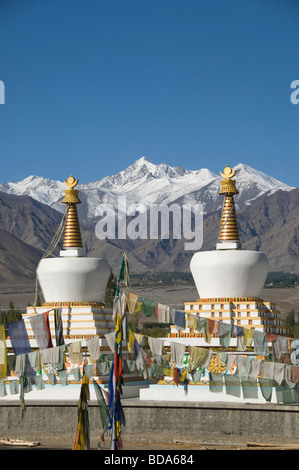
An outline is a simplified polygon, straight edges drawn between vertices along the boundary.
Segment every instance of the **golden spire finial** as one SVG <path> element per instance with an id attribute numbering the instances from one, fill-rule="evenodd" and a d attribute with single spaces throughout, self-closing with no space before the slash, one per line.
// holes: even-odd
<path id="1" fill-rule="evenodd" d="M 236 171 L 237 170 L 232 170 L 228 164 L 225 169 L 223 173 L 220 171 L 221 176 L 226 179 L 230 179 L 235 175 Z"/>
<path id="2" fill-rule="evenodd" d="M 70 188 L 75 188 L 73 187 L 77 186 L 79 180 L 74 178 L 71 174 L 70 176 L 66 181 L 65 179 L 65 184 Z"/>
<path id="3" fill-rule="evenodd" d="M 228 194 L 226 195 L 233 194 L 238 194 L 238 191 L 235 186 L 235 180 L 230 179 L 236 174 L 236 170 L 231 169 L 231 168 L 228 164 L 222 173 L 220 170 L 220 172 L 221 176 L 226 179 L 221 181 L 221 186 L 222 186 L 220 191 L 219 194 Z"/>
<path id="4" fill-rule="evenodd" d="M 71 175 L 68 179 L 64 181 L 65 183 L 69 188 L 70 189 L 65 190 L 65 198 L 61 201 L 64 203 L 72 203 L 77 204 L 81 202 L 79 198 L 78 197 L 79 190 L 74 189 L 77 185 L 79 181 L 80 180 L 76 179 Z"/>

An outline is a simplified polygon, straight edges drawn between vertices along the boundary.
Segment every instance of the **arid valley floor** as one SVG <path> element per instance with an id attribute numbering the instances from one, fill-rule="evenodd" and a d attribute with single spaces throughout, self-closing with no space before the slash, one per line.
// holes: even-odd
<path id="1" fill-rule="evenodd" d="M 170 285 L 158 285 L 131 287 L 129 289 L 140 296 L 178 308 L 183 308 L 184 301 L 193 301 L 198 298 L 198 294 L 195 285 L 186 283 L 184 284 L 174 283 Z M 0 284 L 0 310 L 6 310 L 8 307 L 11 300 L 16 309 L 20 309 L 25 312 L 27 305 L 32 305 L 35 297 L 35 282 L 19 284 Z M 295 313 L 299 313 L 299 286 L 287 288 L 267 288 L 262 290 L 261 297 L 264 301 L 271 301 L 276 303 L 279 310 L 284 318 L 293 308 Z"/>

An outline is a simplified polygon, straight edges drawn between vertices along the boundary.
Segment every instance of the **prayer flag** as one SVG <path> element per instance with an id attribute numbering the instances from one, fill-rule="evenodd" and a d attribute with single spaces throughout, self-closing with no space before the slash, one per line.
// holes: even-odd
<path id="1" fill-rule="evenodd" d="M 118 450 L 122 448 L 121 433 L 122 429 L 122 425 L 125 425 L 125 421 L 122 407 L 120 399 L 121 388 L 122 378 L 121 376 L 122 372 L 121 360 L 115 352 L 114 356 L 114 360 L 112 364 L 109 382 L 109 402 L 108 409 L 109 425 L 109 429 L 111 433 L 111 450 Z"/>
<path id="2" fill-rule="evenodd" d="M 67 345 L 67 349 L 69 357 L 71 364 L 79 364 L 83 362 L 83 357 L 82 344 L 81 340 L 70 343 L 70 344 Z"/>
<path id="3" fill-rule="evenodd" d="M 23 319 L 13 322 L 7 324 L 8 331 L 13 349 L 15 355 L 23 354 L 31 352 L 31 348 L 26 328 L 25 324 Z"/>
<path id="4" fill-rule="evenodd" d="M 89 386 L 89 381 L 88 377 L 84 374 L 83 376 L 80 395 L 78 407 L 78 421 L 76 435 L 73 447 L 73 450 L 90 450 L 89 424 L 88 401 L 90 399 Z"/>
<path id="5" fill-rule="evenodd" d="M 90 356 L 91 360 L 94 361 L 98 361 L 100 357 L 100 345 L 99 338 L 97 335 L 96 337 L 87 339 L 86 341 L 86 345 L 88 349 Z"/>
<path id="6" fill-rule="evenodd" d="M 195 346 L 191 346 L 190 348 L 189 363 L 188 365 L 189 373 L 192 373 L 202 365 L 208 354 L 208 350 L 205 348 L 203 348 Z"/>
<path id="7" fill-rule="evenodd" d="M 171 341 L 170 345 L 171 347 L 171 356 L 172 362 L 176 364 L 180 364 L 183 362 L 185 353 L 185 344 Z"/>
<path id="8" fill-rule="evenodd" d="M 105 431 L 108 424 L 108 411 L 106 401 L 101 387 L 93 378 L 93 382 L 96 395 L 99 409 L 102 427 L 104 431 Z"/>
<path id="9" fill-rule="evenodd" d="M 43 350 L 53 346 L 52 343 L 50 330 L 49 325 L 48 311 L 43 313 L 34 315 L 29 318 L 30 324 L 38 346 L 40 350 Z"/>
<path id="10" fill-rule="evenodd" d="M 148 337 L 148 341 L 151 352 L 155 355 L 161 356 L 162 354 L 163 344 L 163 340 L 160 338 Z"/>
<path id="11" fill-rule="evenodd" d="M 157 309 L 158 313 L 158 318 L 160 322 L 166 323 L 170 323 L 170 310 L 169 306 L 162 304 L 158 303 Z"/>
<path id="12" fill-rule="evenodd" d="M 7 372 L 7 354 L 6 341 L 5 328 L 4 324 L 0 324 L 0 380 L 2 380 L 6 378 Z"/>
<path id="13" fill-rule="evenodd" d="M 269 352 L 268 347 L 267 334 L 268 333 L 257 330 L 253 330 L 254 346 L 254 351 L 256 355 L 265 356 L 267 356 Z"/>
<path id="14" fill-rule="evenodd" d="M 55 330 L 56 342 L 56 346 L 59 346 L 65 344 L 64 342 L 63 331 L 62 312 L 62 309 L 60 308 L 54 310 L 54 316 Z"/>
<path id="15" fill-rule="evenodd" d="M 129 269 L 128 262 L 127 258 L 126 253 L 124 253 L 121 264 L 118 280 L 123 280 L 126 285 L 127 287 L 129 283 Z"/>
<path id="16" fill-rule="evenodd" d="M 218 332 L 219 340 L 221 347 L 225 348 L 226 349 L 229 347 L 232 334 L 232 325 L 224 322 L 223 321 L 219 321 L 218 324 Z"/>
<path id="17" fill-rule="evenodd" d="M 128 313 L 133 314 L 135 313 L 135 309 L 138 298 L 138 295 L 134 294 L 130 292 L 128 292 L 126 301 L 127 303 L 127 309 Z"/>
<path id="18" fill-rule="evenodd" d="M 47 336 L 48 343 L 47 347 L 49 348 L 53 347 L 51 336 L 51 334 L 49 322 L 49 310 L 48 312 L 44 312 L 43 314 L 45 325 Z"/>
<path id="19" fill-rule="evenodd" d="M 191 329 L 195 330 L 197 326 L 197 320 L 195 316 L 194 316 L 189 313 L 187 313 L 187 316 L 186 327 Z"/>
<path id="20" fill-rule="evenodd" d="M 182 329 L 186 328 L 185 327 L 185 312 L 177 310 L 174 310 L 174 322 L 176 326 Z"/>
<path id="21" fill-rule="evenodd" d="M 155 315 L 155 308 L 156 302 L 145 298 L 142 299 L 143 304 L 142 309 L 143 312 L 146 317 L 154 317 Z"/>
<path id="22" fill-rule="evenodd" d="M 143 303 L 138 301 L 137 300 L 135 307 L 135 313 L 141 310 L 143 306 Z"/>

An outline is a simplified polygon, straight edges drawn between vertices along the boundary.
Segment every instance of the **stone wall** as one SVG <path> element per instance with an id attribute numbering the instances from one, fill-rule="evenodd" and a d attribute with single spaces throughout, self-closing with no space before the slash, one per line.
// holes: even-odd
<path id="1" fill-rule="evenodd" d="M 179 402 L 181 403 L 141 401 L 133 398 L 122 400 L 126 423 L 124 430 L 124 437 L 141 440 L 170 441 L 174 439 L 200 442 L 209 439 L 244 438 L 255 441 L 257 440 L 278 439 L 283 443 L 299 441 L 299 405 L 251 404 Z M 53 401 L 27 402 L 25 418 L 21 418 L 20 402 L 16 400 L 1 401 L 0 408 L 1 438 L 39 440 L 44 437 L 53 435 L 64 438 L 74 436 L 76 431 L 78 403 L 73 401 L 67 402 Z M 90 435 L 96 435 L 98 439 L 101 434 L 101 424 L 97 402 L 89 402 Z"/>

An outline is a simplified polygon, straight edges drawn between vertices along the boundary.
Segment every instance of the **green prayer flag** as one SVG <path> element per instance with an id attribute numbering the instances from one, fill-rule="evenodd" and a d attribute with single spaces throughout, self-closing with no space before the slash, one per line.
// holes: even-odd
<path id="1" fill-rule="evenodd" d="M 93 378 L 93 382 L 96 395 L 99 409 L 102 427 L 105 431 L 106 426 L 108 422 L 108 411 L 105 399 L 101 388 L 95 380 Z"/>
<path id="2" fill-rule="evenodd" d="M 156 302 L 148 299 L 143 298 L 142 301 L 143 303 L 142 310 L 145 316 L 150 317 L 156 316 L 155 315 L 155 308 Z"/>

